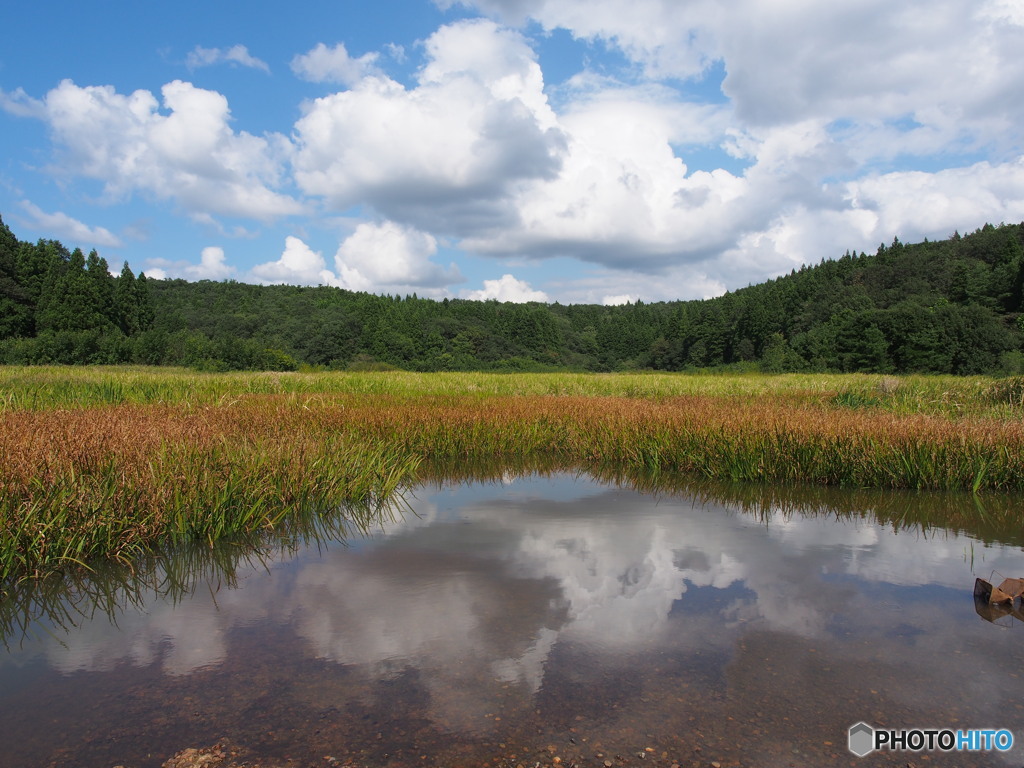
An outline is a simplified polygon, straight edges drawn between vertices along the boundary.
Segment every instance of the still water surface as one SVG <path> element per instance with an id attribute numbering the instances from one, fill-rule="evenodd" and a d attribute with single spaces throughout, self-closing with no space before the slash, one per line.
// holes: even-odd
<path id="1" fill-rule="evenodd" d="M 559 756 L 562 766 L 683 766 L 970 765 L 1021 766 L 1024 760 L 1024 625 L 1011 616 L 979 616 L 971 596 L 975 576 L 1024 575 L 1021 543 L 1011 533 L 982 540 L 968 533 L 877 518 L 838 491 L 804 506 L 797 497 L 774 509 L 782 490 L 753 512 L 725 493 L 644 494 L 570 473 L 417 488 L 407 511 L 383 522 L 370 535 L 227 556 L 157 562 L 132 586 L 79 585 L 68 594 L 20 595 L 3 611 L 6 651 L 0 648 L 0 766 L 156 767 L 178 750 L 227 737 L 263 756 L 294 759 L 297 765 L 549 765 Z M 1018 744 L 1008 753 L 852 756 L 846 749 L 847 728 L 861 720 L 885 727 L 1008 728 Z M 889 496 L 889 509 L 944 502 Z"/>

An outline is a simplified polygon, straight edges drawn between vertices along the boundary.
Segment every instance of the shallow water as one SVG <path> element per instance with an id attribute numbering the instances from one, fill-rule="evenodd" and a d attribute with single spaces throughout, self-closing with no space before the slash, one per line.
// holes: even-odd
<path id="1" fill-rule="evenodd" d="M 417 489 L 406 513 L 386 521 L 370 537 L 273 549 L 218 564 L 157 562 L 133 587 L 77 587 L 78 593 L 26 597 L 3 613 L 8 649 L 0 658 L 0 766 L 156 767 L 178 750 L 227 737 L 262 756 L 294 759 L 297 765 L 427 765 L 551 765 L 556 756 L 563 766 L 680 766 L 969 765 L 1024 765 L 1024 624 L 1009 615 L 990 623 L 976 612 L 971 593 L 975 576 L 1024 575 L 1021 545 L 1011 534 L 986 538 L 856 512 L 858 496 L 834 492 L 805 504 L 777 488 L 755 515 L 726 493 L 646 494 L 574 474 L 557 474 Z M 860 760 L 847 751 L 847 729 L 858 721 L 891 728 L 1007 728 L 1018 744 L 1007 753 L 877 753 Z M 890 509 L 943 502 L 889 495 Z"/>

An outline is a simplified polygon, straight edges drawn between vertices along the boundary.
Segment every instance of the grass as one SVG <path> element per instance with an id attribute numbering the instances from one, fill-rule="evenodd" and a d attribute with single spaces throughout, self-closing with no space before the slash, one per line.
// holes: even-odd
<path id="1" fill-rule="evenodd" d="M 390 452 L 386 446 L 346 440 L 343 435 L 305 430 L 287 426 L 283 411 L 300 416 L 292 407 L 250 408 L 127 405 L 69 410 L 7 412 L 0 424 L 0 518 L 3 526 L 0 548 L 0 577 L 18 574 L 37 576 L 67 565 L 85 565 L 97 555 L 129 561 L 154 542 L 168 537 L 212 542 L 227 536 L 278 526 L 291 515 L 301 511 L 367 503 L 390 498 L 415 471 L 419 459 L 411 454 Z"/>
<path id="2" fill-rule="evenodd" d="M 1020 381 L 954 377 L 603 375 L 547 374 L 211 374 L 139 368 L 0 368 L 0 579 L 36 577 L 105 557 L 131 562 L 156 543 L 170 541 L 206 542 L 281 526 L 298 513 L 383 502 L 416 480 L 421 464 L 527 463 L 538 459 L 592 471 L 654 476 L 680 473 L 704 479 L 868 488 L 1018 492 L 1024 488 L 1024 432 Z"/>
<path id="3" fill-rule="evenodd" d="M 662 398 L 689 395 L 785 398 L 808 404 L 826 397 L 836 398 L 836 406 L 873 407 L 904 413 L 1019 419 L 1024 410 L 1024 377 L 997 380 L 987 377 L 919 376 L 899 377 L 853 374 L 759 374 L 685 375 L 662 373 L 585 374 L 522 374 L 373 372 L 361 373 L 201 373 L 186 369 L 123 367 L 0 366 L 0 412 L 129 404 L 162 405 L 224 405 L 249 395 L 391 395 L 401 397 L 457 394 L 525 396 L 532 395 Z"/>
<path id="4" fill-rule="evenodd" d="M 367 534 L 404 513 L 401 498 L 386 503 L 347 505 L 344 515 L 323 515 L 311 510 L 290 516 L 274 529 L 264 529 L 218 540 L 215 545 L 190 539 L 171 541 L 164 546 L 148 548 L 129 562 L 109 560 L 88 569 L 66 569 L 45 579 L 12 581 L 7 584 L 4 599 L 0 600 L 0 640 L 8 649 L 28 637 L 67 631 L 101 614 L 114 623 L 129 609 L 143 610 L 154 597 L 179 603 L 211 584 L 234 588 L 249 572 L 270 569 L 275 562 L 290 558 L 303 547 L 340 545 Z"/>

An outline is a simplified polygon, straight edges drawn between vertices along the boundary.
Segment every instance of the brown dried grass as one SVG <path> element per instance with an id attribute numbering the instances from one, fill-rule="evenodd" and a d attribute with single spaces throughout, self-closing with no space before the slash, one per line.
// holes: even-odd
<path id="1" fill-rule="evenodd" d="M 42 572 L 49 565 L 83 561 L 100 553 L 128 558 L 146 544 L 168 534 L 212 539 L 242 530 L 275 525 L 288 511 L 386 495 L 408 481 L 420 460 L 515 460 L 541 455 L 568 465 L 594 468 L 615 465 L 647 471 L 682 471 L 708 478 L 865 487 L 963 490 L 1024 489 L 1024 425 L 1014 419 L 966 418 L 830 407 L 827 398 L 761 397 L 694 395 L 652 398 L 614 396 L 434 394 L 298 394 L 247 395 L 210 405 L 156 404 L 6 412 L 0 418 L 1 574 Z"/>

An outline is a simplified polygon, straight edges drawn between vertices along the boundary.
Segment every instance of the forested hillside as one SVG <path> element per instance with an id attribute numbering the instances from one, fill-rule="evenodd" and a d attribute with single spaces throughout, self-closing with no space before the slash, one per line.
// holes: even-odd
<path id="1" fill-rule="evenodd" d="M 711 300 L 614 306 L 521 304 L 379 296 L 326 287 L 258 286 L 232 282 L 148 280 L 125 266 L 115 278 L 97 252 L 70 251 L 58 241 L 20 242 L 0 220 L 0 363 L 136 363 L 186 365 L 204 369 L 384 368 L 390 366 L 415 370 L 679 370 L 730 365 L 775 372 L 792 370 L 969 373 L 1020 373 L 1024 368 L 1022 305 L 1024 298 L 1024 225 L 986 226 L 969 235 L 911 245 L 894 242 L 872 254 L 849 254 Z"/>

